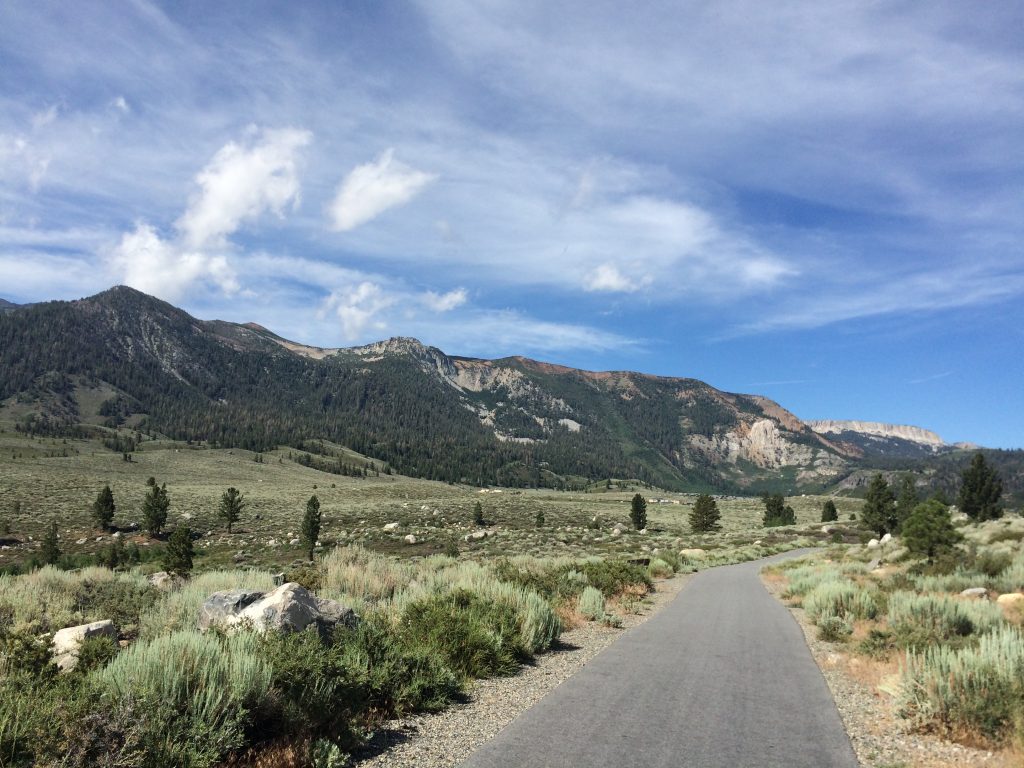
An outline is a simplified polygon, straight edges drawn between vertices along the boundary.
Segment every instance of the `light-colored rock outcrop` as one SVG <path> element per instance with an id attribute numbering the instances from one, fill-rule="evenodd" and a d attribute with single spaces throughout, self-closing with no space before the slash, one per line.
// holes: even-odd
<path id="1" fill-rule="evenodd" d="M 813 420 L 804 422 L 816 432 L 823 434 L 838 434 L 844 432 L 854 432 L 881 437 L 901 439 L 936 447 L 941 447 L 946 445 L 945 441 L 936 433 L 916 426 L 887 424 L 883 423 L 852 420 Z"/>

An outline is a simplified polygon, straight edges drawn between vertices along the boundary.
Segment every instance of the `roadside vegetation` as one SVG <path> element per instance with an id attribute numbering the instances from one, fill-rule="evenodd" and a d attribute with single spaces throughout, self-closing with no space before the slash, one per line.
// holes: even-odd
<path id="1" fill-rule="evenodd" d="M 827 553 L 766 568 L 766 577 L 782 581 L 784 595 L 793 606 L 801 606 L 823 640 L 837 644 L 837 649 L 855 661 L 862 679 L 874 679 L 908 727 L 974 746 L 1020 748 L 1024 739 L 1024 519 L 1014 515 L 975 522 L 962 513 L 951 518 L 946 506 L 932 500 L 916 506 L 906 519 L 904 535 L 870 547 L 831 548 Z M 911 525 L 914 518 L 934 517 L 927 526 Z M 910 548 L 906 538 L 926 539 Z"/>

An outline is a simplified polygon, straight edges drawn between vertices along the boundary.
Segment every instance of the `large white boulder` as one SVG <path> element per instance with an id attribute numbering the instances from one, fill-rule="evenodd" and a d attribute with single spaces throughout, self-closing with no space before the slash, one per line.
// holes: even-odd
<path id="1" fill-rule="evenodd" d="M 270 630 L 281 632 L 301 631 L 313 624 L 321 632 L 328 631 L 338 624 L 354 627 L 358 622 L 358 618 L 352 609 L 332 600 L 318 598 L 299 584 L 292 582 L 281 585 L 269 593 L 239 591 L 214 593 L 200 608 L 199 627 L 204 630 L 216 626 L 229 630 L 243 627 L 262 632 Z"/>
<path id="2" fill-rule="evenodd" d="M 54 662 L 61 671 L 69 671 L 75 668 L 78 662 L 78 656 L 81 645 L 86 639 L 94 637 L 107 637 L 116 642 L 118 631 L 111 620 L 102 620 L 96 622 L 65 628 L 55 633 L 51 643 L 51 649 Z"/>

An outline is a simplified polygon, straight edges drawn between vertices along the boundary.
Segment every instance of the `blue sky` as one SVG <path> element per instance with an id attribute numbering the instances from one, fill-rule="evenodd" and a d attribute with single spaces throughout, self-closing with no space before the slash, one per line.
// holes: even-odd
<path id="1" fill-rule="evenodd" d="M 905 3 L 657 3 L 474 1 L 272 3 L 14 2 L 0 5 L 0 296 L 18 302 L 85 296 L 123 282 L 177 303 L 200 317 L 258 322 L 296 341 L 340 347 L 394 335 L 412 335 L 454 354 L 494 357 L 518 353 L 575 366 L 697 377 L 725 390 L 766 394 L 804 418 L 848 418 L 918 424 L 953 439 L 1007 448 L 1024 446 L 1024 7 L 1019 4 Z"/>

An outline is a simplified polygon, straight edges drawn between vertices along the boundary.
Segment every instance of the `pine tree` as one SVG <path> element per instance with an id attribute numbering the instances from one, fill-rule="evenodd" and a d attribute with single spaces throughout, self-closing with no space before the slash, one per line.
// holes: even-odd
<path id="1" fill-rule="evenodd" d="M 484 526 L 485 522 L 481 503 L 478 500 L 474 505 L 474 515 L 473 522 L 478 526 Z"/>
<path id="2" fill-rule="evenodd" d="M 720 519 L 721 515 L 714 498 L 706 494 L 701 494 L 697 498 L 689 515 L 689 522 L 692 532 L 697 533 L 710 532 L 721 530 Z"/>
<path id="3" fill-rule="evenodd" d="M 980 522 L 1001 518 L 1003 513 L 1000 503 L 1003 488 L 1001 479 L 996 470 L 988 465 L 982 453 L 978 452 L 974 456 L 970 465 L 962 472 L 962 483 L 958 497 L 958 509 L 975 522 Z"/>
<path id="4" fill-rule="evenodd" d="M 838 521 L 838 513 L 836 505 L 832 499 L 827 499 L 822 507 L 821 522 L 825 523 Z"/>
<path id="5" fill-rule="evenodd" d="M 308 559 L 312 561 L 316 543 L 319 537 L 321 525 L 321 520 L 320 503 L 316 495 L 312 495 L 308 501 L 302 523 L 301 534 L 302 544 L 307 552 Z"/>
<path id="6" fill-rule="evenodd" d="M 62 554 L 59 547 L 58 538 L 58 531 L 56 521 L 52 521 L 42 542 L 41 556 L 44 563 L 50 565 L 56 564 Z"/>
<path id="7" fill-rule="evenodd" d="M 218 514 L 227 524 L 228 533 L 232 533 L 232 527 L 233 523 L 238 521 L 245 506 L 245 502 L 241 493 L 235 487 L 229 487 L 224 493 L 221 498 Z"/>
<path id="8" fill-rule="evenodd" d="M 98 495 L 92 506 L 92 515 L 96 526 L 102 530 L 106 530 L 111 526 L 115 512 L 115 504 L 112 492 L 109 485 L 105 485 Z"/>
<path id="9" fill-rule="evenodd" d="M 903 523 L 918 505 L 921 501 L 918 494 L 914 477 L 910 474 L 904 474 L 900 480 L 899 492 L 895 504 L 895 533 L 901 529 Z"/>
<path id="10" fill-rule="evenodd" d="M 785 497 L 780 494 L 770 494 L 765 493 L 762 498 L 765 508 L 763 519 L 763 527 L 773 527 L 796 524 L 795 512 L 791 506 L 785 504 Z"/>
<path id="11" fill-rule="evenodd" d="M 539 510 L 536 515 L 535 520 L 535 525 L 539 528 L 544 526 L 545 522 L 545 516 L 543 510 Z"/>
<path id="12" fill-rule="evenodd" d="M 166 482 L 161 486 L 157 485 L 155 479 L 151 477 L 147 482 L 150 489 L 144 499 L 142 511 L 147 532 L 152 536 L 158 536 L 166 524 L 169 506 L 169 498 L 166 488 Z"/>
<path id="13" fill-rule="evenodd" d="M 880 535 L 893 531 L 896 522 L 895 515 L 896 508 L 894 495 L 885 478 L 881 473 L 876 473 L 869 486 L 861 514 L 861 519 L 865 526 Z"/>
<path id="14" fill-rule="evenodd" d="M 184 525 L 177 525 L 170 535 L 164 555 L 163 566 L 167 572 L 185 576 L 192 570 L 194 553 L 192 541 L 192 533 L 189 527 Z"/>
<path id="15" fill-rule="evenodd" d="M 636 530 L 642 530 L 646 528 L 647 524 L 647 502 L 641 494 L 637 493 L 632 499 L 631 504 L 630 518 Z"/>
<path id="16" fill-rule="evenodd" d="M 932 499 L 916 506 L 904 522 L 902 534 L 903 543 L 911 553 L 926 556 L 930 564 L 937 555 L 952 548 L 962 538 L 953 526 L 948 508 L 938 500 Z"/>

